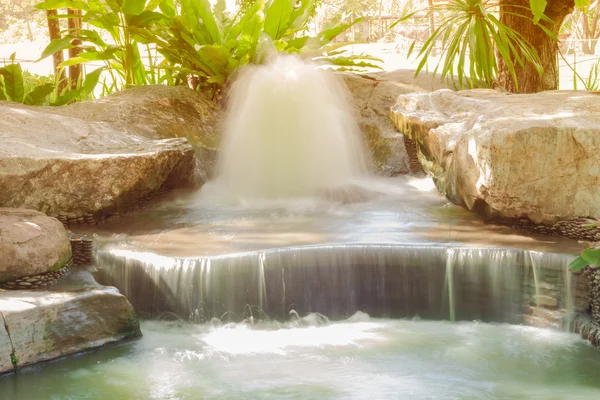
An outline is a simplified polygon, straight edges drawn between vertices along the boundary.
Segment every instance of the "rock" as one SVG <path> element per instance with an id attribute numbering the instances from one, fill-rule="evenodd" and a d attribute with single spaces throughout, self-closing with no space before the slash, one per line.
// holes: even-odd
<path id="1" fill-rule="evenodd" d="M 417 172 L 417 168 L 411 168 L 410 158 L 405 147 L 404 136 L 398 132 L 389 116 L 390 106 L 395 103 L 399 95 L 416 92 L 425 92 L 429 89 L 447 88 L 447 86 L 438 81 L 432 81 L 430 77 L 424 75 L 414 78 L 414 70 L 399 70 L 390 72 L 374 73 L 362 75 L 347 73 L 342 75 L 347 86 L 353 98 L 360 125 L 362 129 L 371 152 L 375 170 L 380 174 L 390 176 L 412 172 Z M 418 166 L 418 162 L 412 164 Z"/>
<path id="2" fill-rule="evenodd" d="M 71 245 L 66 231 L 60 222 L 39 212 L 31 210 L 0 208 L 0 283 L 10 281 L 27 276 L 43 273 L 60 269 L 71 259 Z"/>
<path id="3" fill-rule="evenodd" d="M 392 111 L 392 116 L 397 127 L 419 143 L 421 150 L 427 161 L 425 166 L 434 177 L 438 186 L 455 204 L 463 204 L 469 209 L 479 209 L 491 216 L 514 218 L 528 218 L 536 223 L 552 224 L 564 220 L 581 217 L 600 217 L 600 99 L 595 93 L 566 91 L 555 91 L 523 95 L 512 95 L 484 89 L 456 92 L 443 90 L 432 93 L 416 93 L 400 96 Z"/>
<path id="4" fill-rule="evenodd" d="M 203 181 L 208 180 L 212 173 L 216 160 L 223 115 L 222 108 L 201 93 L 182 86 L 174 87 L 162 85 L 145 85 L 117 92 L 111 95 L 95 100 L 77 103 L 59 109 L 56 113 L 82 119 L 88 122 L 103 122 L 129 133 L 152 139 L 185 138 L 191 142 L 197 154 L 198 164 L 198 171 Z"/>
<path id="5" fill-rule="evenodd" d="M 84 222 L 83 215 L 126 210 L 145 196 L 157 190 L 163 185 L 178 186 L 188 186 L 197 183 L 194 150 L 186 139 L 178 138 L 155 140 L 126 132 L 120 127 L 104 122 L 89 122 L 79 118 L 55 114 L 54 110 L 64 112 L 60 107 L 33 107 L 0 101 L 0 206 L 36 209 L 45 213 L 59 215 L 60 221 Z M 79 104 L 77 114 L 84 116 L 87 103 L 93 111 L 93 101 Z"/>
<path id="6" fill-rule="evenodd" d="M 34 291 L 0 291 L 0 334 L 0 374 L 13 370 L 11 355 L 13 353 L 17 368 L 99 347 L 125 339 L 140 336 L 139 322 L 131 305 L 115 288 L 100 286 L 86 272 L 80 271 L 72 277 L 71 287 L 62 292 Z"/>

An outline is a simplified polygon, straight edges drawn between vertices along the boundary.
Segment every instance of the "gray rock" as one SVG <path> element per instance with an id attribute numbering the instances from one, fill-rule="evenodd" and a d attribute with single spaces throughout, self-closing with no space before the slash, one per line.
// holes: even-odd
<path id="1" fill-rule="evenodd" d="M 55 112 L 62 115 L 80 118 L 88 122 L 103 122 L 129 133 L 153 139 L 186 138 L 193 144 L 198 160 L 197 170 L 203 182 L 210 178 L 216 161 L 223 115 L 222 107 L 208 99 L 205 95 L 182 86 L 176 87 L 161 85 L 147 85 L 129 89 L 92 101 L 76 103 L 60 108 Z"/>
<path id="2" fill-rule="evenodd" d="M 71 245 L 66 231 L 60 221 L 33 210 L 0 208 L 0 282 L 5 282 L 28 276 L 56 270 L 65 265 L 71 258 Z"/>
<path id="3" fill-rule="evenodd" d="M 404 136 L 398 132 L 390 118 L 390 108 L 396 101 L 399 95 L 417 92 L 426 92 L 432 89 L 446 88 L 447 86 L 436 80 L 432 80 L 431 76 L 421 75 L 415 79 L 413 70 L 398 70 L 389 72 L 375 73 L 361 75 L 348 73 L 342 75 L 353 99 L 358 119 L 371 153 L 374 168 L 377 173 L 387 176 L 418 172 L 412 167 L 405 145 Z"/>
<path id="4" fill-rule="evenodd" d="M 125 210 L 145 196 L 159 189 L 162 185 L 185 186 L 197 183 L 197 168 L 193 149 L 187 140 L 180 138 L 157 140 L 129 132 L 114 122 L 92 121 L 93 117 L 97 117 L 97 105 L 102 103 L 103 99 L 94 102 L 87 102 L 65 107 L 31 107 L 0 101 L 0 207 L 31 208 L 50 214 L 71 215 L 71 219 L 83 221 L 83 215 Z"/>
<path id="5" fill-rule="evenodd" d="M 57 288 L 64 291 L 0 291 L 0 373 L 12 371 L 13 367 L 10 354 L 14 354 L 17 368 L 99 347 L 125 339 L 140 336 L 139 322 L 131 305 L 115 288 L 100 286 L 91 279 L 88 273 L 82 271 L 71 278 L 70 288 Z"/>
<path id="6" fill-rule="evenodd" d="M 456 92 L 443 90 L 432 93 L 416 93 L 400 96 L 392 111 L 394 122 L 399 129 L 417 141 L 427 161 L 426 167 L 436 180 L 438 185 L 454 203 L 465 205 L 469 210 L 482 205 L 488 215 L 512 218 L 526 217 L 537 223 L 549 224 L 578 217 L 600 217 L 600 97 L 593 93 L 577 91 L 554 91 L 523 95 L 512 95 L 484 89 Z"/>

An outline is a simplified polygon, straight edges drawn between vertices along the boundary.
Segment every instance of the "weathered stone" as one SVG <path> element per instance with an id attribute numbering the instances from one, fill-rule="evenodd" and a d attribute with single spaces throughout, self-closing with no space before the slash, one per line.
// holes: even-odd
<path id="1" fill-rule="evenodd" d="M 71 247 L 67 233 L 60 221 L 33 210 L 0 208 L 0 283 L 9 281 L 58 269 L 65 265 L 71 258 Z"/>
<path id="2" fill-rule="evenodd" d="M 117 92 L 109 96 L 86 102 L 75 103 L 59 109 L 57 113 L 82 119 L 89 122 L 103 122 L 129 133 L 152 139 L 185 138 L 191 142 L 197 154 L 197 171 L 204 182 L 211 176 L 215 164 L 223 114 L 221 106 L 208 99 L 204 94 L 182 86 L 173 87 L 164 85 L 146 85 Z"/>
<path id="3" fill-rule="evenodd" d="M 66 292 L 30 291 L 0 291 L 0 322 L 4 322 L 0 327 L 0 373 L 7 372 L 13 369 L 10 354 L 14 350 L 17 368 L 98 347 L 125 339 L 141 335 L 137 318 L 131 304 L 115 288 L 99 286 L 86 272 L 81 271 L 73 277 Z M 2 330 L 6 327 L 8 332 Z"/>
<path id="4" fill-rule="evenodd" d="M 512 218 L 526 217 L 537 223 L 550 223 L 578 217 L 600 217 L 600 97 L 594 93 L 561 91 L 524 95 L 509 95 L 490 90 L 476 90 L 457 92 L 444 90 L 431 93 L 417 93 L 400 96 L 396 105 L 392 109 L 392 117 L 398 128 L 419 142 L 421 151 L 427 160 L 427 168 L 440 188 L 454 202 L 470 209 L 478 208 L 490 215 Z"/>
<path id="5" fill-rule="evenodd" d="M 82 214 L 126 209 L 149 193 L 158 190 L 162 185 L 183 186 L 194 184 L 196 163 L 192 146 L 184 139 L 153 140 L 126 132 L 121 128 L 105 122 L 87 122 L 80 118 L 58 115 L 52 111 L 65 111 L 61 108 L 30 107 L 0 101 L 0 206 L 37 209 L 46 213 L 59 214 L 62 221 L 78 220 Z M 93 102 L 78 104 L 77 115 L 84 116 L 87 103 L 93 111 Z"/>
<path id="6" fill-rule="evenodd" d="M 10 371 L 13 367 L 11 355 L 12 355 L 13 349 L 11 341 L 7 331 L 6 330 L 3 317 L 0 311 L 0 373 Z"/>
<path id="7" fill-rule="evenodd" d="M 353 99 L 360 126 L 364 133 L 366 142 L 370 148 L 375 170 L 380 174 L 390 176 L 412 172 L 418 172 L 410 166 L 410 160 L 405 147 L 404 136 L 400 134 L 389 117 L 389 109 L 396 101 L 399 95 L 417 92 L 424 92 L 448 87 L 441 82 L 432 80 L 430 76 L 422 75 L 415 79 L 413 70 L 399 70 L 395 71 L 361 75 L 348 73 L 342 75 Z"/>

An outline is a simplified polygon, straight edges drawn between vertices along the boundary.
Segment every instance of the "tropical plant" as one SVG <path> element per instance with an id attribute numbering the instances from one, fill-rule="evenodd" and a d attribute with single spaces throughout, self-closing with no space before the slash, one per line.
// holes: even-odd
<path id="1" fill-rule="evenodd" d="M 82 10 L 82 21 L 110 35 L 111 42 L 106 42 L 96 30 L 88 29 L 81 29 L 77 35 L 69 32 L 59 39 L 54 39 L 45 49 L 39 59 L 46 58 L 58 52 L 78 46 L 81 50 L 78 56 L 63 62 L 59 67 L 67 67 L 71 65 L 98 62 L 104 63 L 104 68 L 108 70 L 113 79 L 113 83 L 119 87 L 124 86 L 142 85 L 149 83 L 149 74 L 142 60 L 138 43 L 134 30 L 144 29 L 159 21 L 163 20 L 163 14 L 154 11 L 158 8 L 173 7 L 173 0 L 46 0 L 35 7 L 44 10 L 54 10 L 62 8 L 68 8 L 72 10 Z M 59 15 L 58 18 L 65 18 L 69 15 Z"/>
<path id="2" fill-rule="evenodd" d="M 54 84 L 50 83 L 43 83 L 39 85 L 26 87 L 22 69 L 20 64 L 15 62 L 15 54 L 10 55 L 10 63 L 4 65 L 0 70 L 0 100 L 6 100 L 29 105 L 42 105 L 46 103 L 46 98 L 54 89 Z"/>
<path id="3" fill-rule="evenodd" d="M 574 272 L 582 269 L 589 266 L 593 266 L 597 267 L 600 266 L 600 248 L 589 248 L 582 251 L 581 255 L 572 262 L 571 262 L 569 266 L 570 270 Z M 591 229 L 600 227 L 600 221 L 594 221 L 584 226 Z"/>
<path id="4" fill-rule="evenodd" d="M 7 100 L 28 105 L 43 105 L 58 106 L 92 98 L 94 89 L 98 82 L 102 70 L 98 69 L 92 72 L 71 87 L 66 87 L 58 84 L 57 77 L 32 75 L 27 71 L 24 72 L 20 64 L 15 62 L 15 54 L 10 55 L 10 63 L 5 63 L 4 67 L 0 68 L 0 100 Z"/>
<path id="5" fill-rule="evenodd" d="M 572 262 L 569 266 L 570 270 L 575 272 L 584 268 L 590 265 L 596 266 L 600 265 L 600 249 L 596 248 L 597 249 L 593 249 L 589 248 L 591 249 L 586 249 L 582 251 L 581 255 Z"/>
<path id="6" fill-rule="evenodd" d="M 313 37 L 306 34 L 308 21 L 314 10 L 315 4 L 314 0 L 272 0 L 265 4 L 262 0 L 255 0 L 232 16 L 225 11 L 225 1 L 219 0 L 212 8 L 208 0 L 179 0 L 175 5 L 161 8 L 165 17 L 162 21 L 151 26 L 137 27 L 132 31 L 146 43 L 156 45 L 157 51 L 163 55 L 170 65 L 161 68 L 170 69 L 180 77 L 186 77 L 192 82 L 192 86 L 211 92 L 215 98 L 231 76 L 239 67 L 251 63 L 262 63 L 264 55 L 259 47 L 259 41 L 265 38 L 272 42 L 274 48 L 279 52 L 298 53 L 334 67 L 347 69 L 380 68 L 371 62 L 377 59 L 364 55 L 345 55 L 343 50 L 339 50 L 344 44 L 329 44 L 333 39 L 359 21 L 338 24 L 322 31 Z"/>
<path id="7" fill-rule="evenodd" d="M 527 63 L 540 74 L 542 69 L 539 57 L 534 47 L 518 32 L 502 23 L 498 16 L 498 3 L 485 0 L 450 0 L 447 4 L 434 5 L 426 10 L 441 17 L 441 22 L 421 48 L 417 56 L 420 60 L 416 71 L 417 75 L 426 67 L 432 53 L 440 41 L 442 56 L 437 63 L 433 72 L 440 73 L 442 79 L 448 78 L 457 83 L 460 88 L 469 87 L 492 87 L 498 75 L 498 58 L 504 62 L 511 76 L 516 81 L 515 68 L 516 64 L 524 68 Z M 394 25 L 413 16 L 417 12 L 412 12 L 397 21 Z M 416 41 L 409 48 L 409 56 L 414 50 Z M 512 13 L 519 18 L 532 19 L 517 13 Z"/>

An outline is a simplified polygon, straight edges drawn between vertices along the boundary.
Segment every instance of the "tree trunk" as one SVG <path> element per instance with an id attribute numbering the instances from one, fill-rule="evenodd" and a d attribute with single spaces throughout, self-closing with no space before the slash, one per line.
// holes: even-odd
<path id="1" fill-rule="evenodd" d="M 497 84 L 509 92 L 520 93 L 533 93 L 541 91 L 558 89 L 559 85 L 558 52 L 558 43 L 547 35 L 542 29 L 534 24 L 531 20 L 506 13 L 513 13 L 532 18 L 529 8 L 529 0 L 502 0 L 500 15 L 501 22 L 523 35 L 526 40 L 537 50 L 544 72 L 540 75 L 526 60 L 523 68 L 518 65 L 517 61 L 513 60 L 518 85 L 516 85 L 506 65 L 500 57 L 498 61 L 499 73 Z M 544 13 L 554 22 L 550 23 L 540 22 L 557 37 L 560 28 L 566 16 L 574 10 L 574 0 L 549 0 Z M 519 7 L 528 7 L 525 10 Z"/>
<path id="2" fill-rule="evenodd" d="M 67 13 L 71 16 L 68 19 L 68 27 L 70 35 L 79 35 L 81 27 L 81 11 L 69 9 Z M 83 65 L 79 64 L 69 66 L 69 75 L 71 87 L 72 89 L 76 89 L 78 81 L 81 76 L 82 70 L 82 66 Z M 81 50 L 78 46 L 82 44 L 81 40 L 75 39 L 71 42 L 75 47 L 69 49 L 69 59 L 74 58 L 78 56 Z"/>
<path id="3" fill-rule="evenodd" d="M 65 88 L 67 83 L 64 68 L 59 68 L 59 66 L 64 60 L 63 51 L 59 51 L 53 54 L 53 60 L 55 75 L 58 81 L 58 85 L 59 93 Z M 59 19 L 56 18 L 58 14 L 56 10 L 47 10 L 47 20 L 48 24 L 49 34 L 50 41 L 57 39 L 60 39 L 60 24 Z"/>

